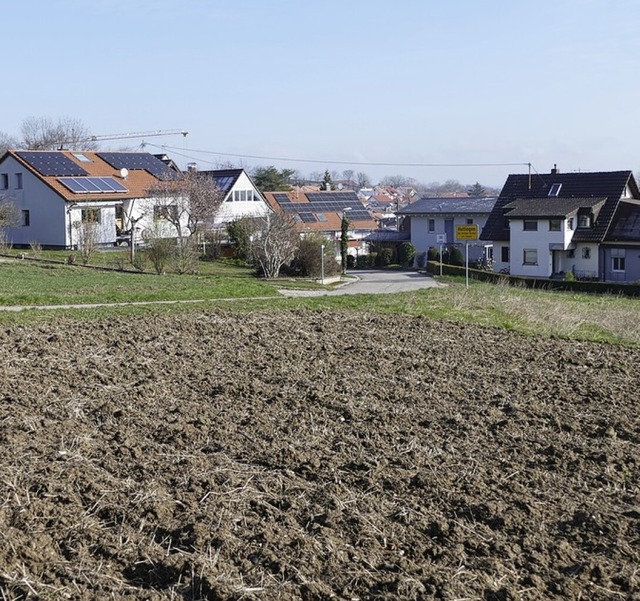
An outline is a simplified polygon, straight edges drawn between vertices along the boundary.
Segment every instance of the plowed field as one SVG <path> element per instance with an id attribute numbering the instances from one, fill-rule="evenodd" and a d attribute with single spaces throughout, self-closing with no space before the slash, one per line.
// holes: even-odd
<path id="1" fill-rule="evenodd" d="M 90 322 L 63 320 L 54 325 L 5 326 L 0 332 L 0 589 L 3 599 L 476 599 L 480 600 L 541 599 L 640 599 L 640 425 L 638 415 L 640 349 L 525 337 L 504 331 L 407 317 L 322 312 L 266 313 L 209 313 Z"/>

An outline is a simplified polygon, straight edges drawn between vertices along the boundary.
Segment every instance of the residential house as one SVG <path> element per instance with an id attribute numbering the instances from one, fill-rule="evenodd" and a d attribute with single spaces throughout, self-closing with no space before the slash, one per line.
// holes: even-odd
<path id="1" fill-rule="evenodd" d="M 337 241 L 341 240 L 342 220 L 344 214 L 349 222 L 349 254 L 356 256 L 367 253 L 367 245 L 363 238 L 377 228 L 376 223 L 361 201 L 357 193 L 353 191 L 337 191 L 303 192 L 299 190 L 288 192 L 265 192 L 264 196 L 269 204 L 274 210 L 292 215 L 296 222 L 298 230 L 302 235 L 312 232 L 324 234 L 329 238 Z"/>
<path id="2" fill-rule="evenodd" d="M 92 222 L 96 227 L 96 244 L 111 245 L 117 243 L 119 231 L 126 228 L 125 217 L 138 200 L 150 198 L 149 192 L 159 180 L 171 176 L 169 168 L 161 161 L 147 153 L 48 151 L 31 151 L 9 150 L 0 159 L 0 193 L 5 201 L 12 202 L 21 217 L 17 226 L 6 227 L 6 236 L 16 246 L 25 247 L 34 242 L 49 248 L 72 248 L 77 245 L 81 223 Z"/>
<path id="3" fill-rule="evenodd" d="M 250 177 L 244 169 L 226 169 L 221 170 L 202 171 L 198 174 L 210 179 L 224 195 L 224 200 L 214 219 L 214 226 L 222 227 L 231 222 L 244 217 L 259 217 L 273 211 Z"/>
<path id="4" fill-rule="evenodd" d="M 479 241 L 463 241 L 456 238 L 457 225 L 478 225 L 478 233 L 483 228 L 496 202 L 497 198 L 440 197 L 438 198 L 422 198 L 400 210 L 399 214 L 409 220 L 410 240 L 415 247 L 417 257 L 422 253 L 428 252 L 429 248 L 438 248 L 445 246 L 469 244 L 469 261 L 489 261 L 491 257 L 491 244 L 483 243 Z"/>
<path id="5" fill-rule="evenodd" d="M 75 248 L 78 244 L 82 223 L 91 222 L 95 225 L 96 244 L 104 246 L 130 242 L 132 233 L 139 241 L 150 231 L 168 237 L 176 236 L 175 228 L 161 219 L 163 211 L 168 211 L 173 199 L 159 201 L 152 192 L 160 187 L 160 182 L 176 177 L 176 169 L 166 160 L 144 152 L 33 151 L 9 150 L 0 159 L 0 199 L 5 202 L 13 202 L 21 219 L 16 226 L 5 228 L 8 238 L 14 246 L 25 247 L 34 242 L 48 248 Z M 209 177 L 214 185 L 219 187 L 225 197 L 212 225 L 221 225 L 238 217 L 260 215 L 271 210 L 246 173 L 242 169 L 202 172 L 202 177 Z"/>
<path id="6" fill-rule="evenodd" d="M 640 279 L 640 191 L 631 171 L 562 173 L 555 166 L 549 174 L 536 174 L 510 175 L 507 180 L 480 236 L 482 240 L 494 243 L 494 270 L 524 276 L 541 278 L 562 277 L 569 271 L 582 279 L 596 279 L 606 281 L 635 281 Z"/>

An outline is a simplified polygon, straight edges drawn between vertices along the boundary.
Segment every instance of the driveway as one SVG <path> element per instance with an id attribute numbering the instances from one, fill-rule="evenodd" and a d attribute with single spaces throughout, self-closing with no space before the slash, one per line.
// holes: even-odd
<path id="1" fill-rule="evenodd" d="M 283 296 L 296 297 L 321 296 L 334 296 L 350 294 L 388 294 L 413 291 L 425 288 L 441 286 L 430 275 L 409 271 L 381 270 L 368 270 L 362 271 L 350 270 L 347 275 L 354 278 L 333 290 L 292 290 L 280 289 L 279 291 Z"/>

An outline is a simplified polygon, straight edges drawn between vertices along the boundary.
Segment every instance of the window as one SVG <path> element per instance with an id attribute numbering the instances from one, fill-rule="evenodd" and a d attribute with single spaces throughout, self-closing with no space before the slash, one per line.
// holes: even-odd
<path id="1" fill-rule="evenodd" d="M 567 257 L 570 258 L 575 258 L 575 249 L 571 249 L 567 250 Z"/>
<path id="2" fill-rule="evenodd" d="M 233 190 L 233 201 L 253 201 L 254 197 L 253 190 Z"/>
<path id="3" fill-rule="evenodd" d="M 25 227 L 31 226 L 30 225 L 30 211 L 28 210 L 22 210 L 21 213 L 21 225 Z"/>
<path id="4" fill-rule="evenodd" d="M 574 229 L 574 218 L 569 218 L 567 221 L 569 231 Z"/>
<path id="5" fill-rule="evenodd" d="M 473 225 L 474 222 L 472 218 L 467 218 L 466 220 L 466 224 L 469 225 Z"/>
<path id="6" fill-rule="evenodd" d="M 591 257 L 591 248 L 589 247 L 583 247 L 582 252 L 582 258 L 585 259 L 590 259 Z"/>
<path id="7" fill-rule="evenodd" d="M 101 223 L 101 209 L 86 208 L 81 211 L 81 218 L 83 223 L 94 223 L 98 224 Z"/>
<path id="8" fill-rule="evenodd" d="M 74 157 L 80 161 L 81 162 L 92 162 L 90 158 L 89 158 L 85 155 L 81 153 L 72 153 Z"/>
<path id="9" fill-rule="evenodd" d="M 578 216 L 578 227 L 581 228 L 587 228 L 591 227 L 591 220 L 589 215 L 584 214 Z"/>
<path id="10" fill-rule="evenodd" d="M 559 219 L 550 219 L 549 222 L 549 231 L 561 231 L 561 220 Z"/>
<path id="11" fill-rule="evenodd" d="M 430 232 L 434 232 L 435 230 L 435 219 L 429 219 L 428 222 L 428 231 Z"/>
<path id="12" fill-rule="evenodd" d="M 551 187 L 548 194 L 549 197 L 557 197 L 559 194 L 562 184 L 554 183 Z"/>
<path id="13" fill-rule="evenodd" d="M 155 205 L 154 208 L 154 220 L 166 219 L 175 222 L 178 220 L 178 207 L 175 205 Z"/>
<path id="14" fill-rule="evenodd" d="M 625 254 L 626 254 L 624 249 L 612 249 L 611 253 L 612 259 L 612 270 L 620 272 L 621 271 L 625 271 L 626 265 L 626 259 Z"/>
<path id="15" fill-rule="evenodd" d="M 504 246 L 502 247 L 501 248 L 501 262 L 505 263 L 509 263 L 510 259 L 509 254 L 509 248 L 508 246 Z"/>
<path id="16" fill-rule="evenodd" d="M 526 218 L 523 222 L 523 227 L 524 231 L 537 231 L 538 227 L 538 223 L 537 220 L 528 220 Z"/>
<path id="17" fill-rule="evenodd" d="M 16 178 L 16 189 L 22 189 L 23 187 L 23 174 L 21 173 L 17 173 L 15 174 Z"/>
<path id="18" fill-rule="evenodd" d="M 537 249 L 523 249 L 523 265 L 538 265 L 537 254 Z"/>
<path id="19" fill-rule="evenodd" d="M 0 189 L 4 189 L 5 190 L 9 188 L 9 174 L 5 173 L 1 174 L 0 175 Z"/>

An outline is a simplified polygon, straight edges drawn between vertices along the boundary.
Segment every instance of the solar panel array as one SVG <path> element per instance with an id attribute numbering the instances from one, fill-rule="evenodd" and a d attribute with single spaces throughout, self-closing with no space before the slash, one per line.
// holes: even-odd
<path id="1" fill-rule="evenodd" d="M 222 176 L 218 177 L 214 176 L 213 179 L 218 189 L 225 193 L 229 191 L 235 181 L 236 177 L 230 176 Z"/>
<path id="2" fill-rule="evenodd" d="M 15 153 L 43 176 L 82 176 L 88 174 L 86 170 L 79 166 L 61 152 L 54 151 L 46 152 L 23 151 Z"/>
<path id="3" fill-rule="evenodd" d="M 309 203 L 297 203 L 291 202 L 290 198 L 287 194 L 279 193 L 274 193 L 274 197 L 284 211 L 291 212 L 298 212 L 302 220 L 309 223 L 317 221 L 326 221 L 326 217 L 322 218 L 316 217 L 313 213 L 329 213 L 334 212 L 341 215 L 346 207 L 351 209 L 346 212 L 347 216 L 350 221 L 371 220 L 371 214 L 365 209 L 355 193 L 351 192 L 344 193 L 305 193 Z"/>
<path id="4" fill-rule="evenodd" d="M 172 176 L 172 171 L 163 161 L 148 153 L 112 152 L 97 153 L 99 157 L 116 169 L 126 168 L 128 170 L 145 170 L 159 179 L 170 179 Z"/>
<path id="5" fill-rule="evenodd" d="M 57 180 L 74 193 L 83 194 L 118 193 L 124 193 L 128 192 L 127 188 L 112 177 L 61 177 Z"/>

